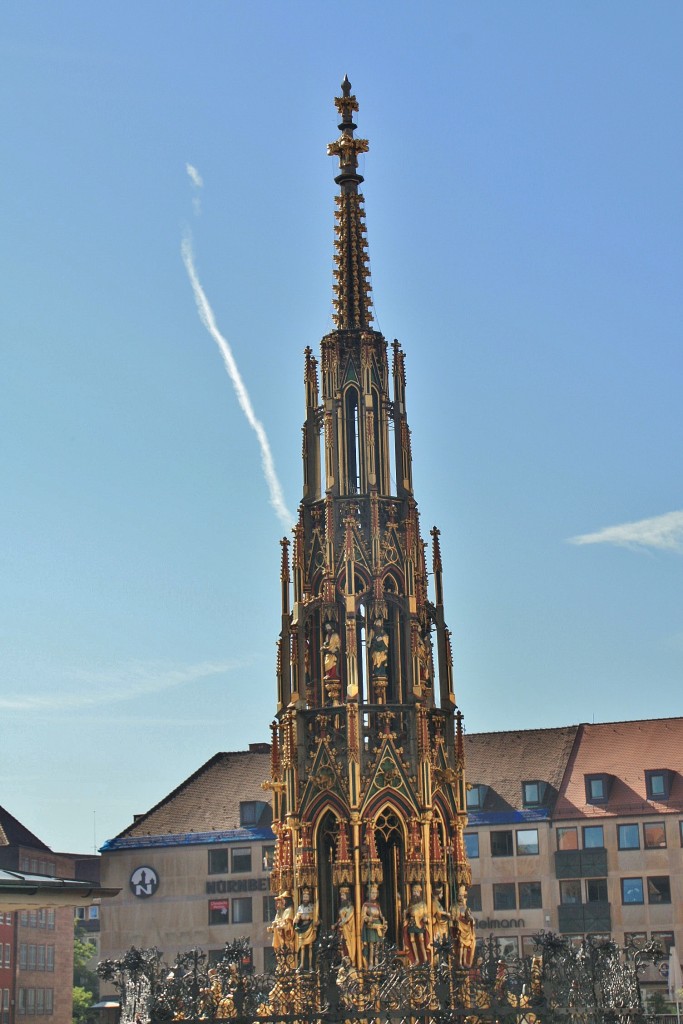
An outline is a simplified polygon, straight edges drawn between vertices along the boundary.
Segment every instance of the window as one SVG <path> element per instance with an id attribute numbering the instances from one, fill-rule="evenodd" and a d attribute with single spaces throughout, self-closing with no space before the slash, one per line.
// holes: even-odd
<path id="1" fill-rule="evenodd" d="M 513 855 L 513 846 L 512 831 L 495 831 L 490 833 L 491 845 L 491 855 L 494 857 L 505 857 Z"/>
<path id="2" fill-rule="evenodd" d="M 45 1014 L 53 1014 L 53 988 L 45 988 Z"/>
<path id="3" fill-rule="evenodd" d="M 586 879 L 586 899 L 588 903 L 599 902 L 608 902 L 607 878 L 598 878 L 596 879 Z"/>
<path id="4" fill-rule="evenodd" d="M 28 949 L 28 970 L 33 972 L 36 968 L 36 948 L 35 944 L 29 944 Z"/>
<path id="5" fill-rule="evenodd" d="M 467 857 L 470 859 L 475 859 L 479 857 L 479 837 L 478 833 L 465 833 L 464 835 Z"/>
<path id="6" fill-rule="evenodd" d="M 6 912 L 5 917 L 5 923 L 9 926 L 12 922 L 12 913 L 10 912 Z"/>
<path id="7" fill-rule="evenodd" d="M 19 966 L 22 971 L 27 969 L 27 943 L 21 943 L 19 947 Z"/>
<path id="8" fill-rule="evenodd" d="M 275 969 L 275 952 L 272 947 L 266 946 L 263 951 L 264 953 L 264 973 L 272 973 Z"/>
<path id="9" fill-rule="evenodd" d="M 519 909 L 537 909 L 542 907 L 542 895 L 540 882 L 522 882 L 518 884 L 519 904 Z"/>
<path id="10" fill-rule="evenodd" d="M 645 849 L 651 849 L 666 848 L 667 845 L 666 838 L 665 822 L 658 822 L 656 823 L 643 823 L 643 837 Z"/>
<path id="11" fill-rule="evenodd" d="M 581 884 L 580 880 L 560 880 L 560 902 L 562 905 L 581 904 L 582 900 L 581 888 Z"/>
<path id="12" fill-rule="evenodd" d="M 86 908 L 84 907 L 75 907 L 75 920 L 80 921 L 85 921 Z"/>
<path id="13" fill-rule="evenodd" d="M 539 947 L 533 935 L 523 935 L 521 938 L 522 958 L 531 957 L 538 955 Z"/>
<path id="14" fill-rule="evenodd" d="M 27 1015 L 35 1015 L 35 988 L 28 988 L 26 991 L 26 1011 Z"/>
<path id="15" fill-rule="evenodd" d="M 240 924 L 252 922 L 252 897 L 238 897 L 233 899 L 232 920 L 232 924 Z"/>
<path id="16" fill-rule="evenodd" d="M 656 801 L 660 801 L 667 800 L 669 796 L 669 772 L 665 770 L 657 771 L 645 771 L 646 786 L 648 799 Z"/>
<path id="17" fill-rule="evenodd" d="M 669 956 L 671 949 L 674 945 L 674 933 L 670 931 L 664 931 L 658 932 L 652 931 L 651 936 L 652 940 L 659 943 L 659 944 L 663 949 L 666 956 Z"/>
<path id="18" fill-rule="evenodd" d="M 89 920 L 99 920 L 99 906 L 93 905 L 88 908 L 88 916 Z"/>
<path id="19" fill-rule="evenodd" d="M 252 868 L 251 848 L 247 847 L 239 847 L 232 850 L 232 872 L 236 873 L 241 872 L 250 872 Z"/>
<path id="20" fill-rule="evenodd" d="M 624 945 L 627 946 L 631 945 L 639 948 L 647 943 L 647 936 L 646 932 L 627 932 L 624 936 Z"/>
<path id="21" fill-rule="evenodd" d="M 55 930 L 55 909 L 48 909 L 47 914 L 47 926 L 48 930 Z"/>
<path id="22" fill-rule="evenodd" d="M 30 910 L 29 913 L 29 927 L 33 927 L 33 928 L 37 927 L 38 919 L 38 915 L 36 910 Z"/>
<path id="23" fill-rule="evenodd" d="M 590 804 L 603 803 L 607 802 L 608 796 L 608 776 L 604 774 L 598 774 L 594 775 L 585 775 L 586 801 Z"/>
<path id="24" fill-rule="evenodd" d="M 55 949 L 54 945 L 47 945 L 46 948 L 46 969 L 51 972 L 54 971 L 55 959 Z"/>
<path id="25" fill-rule="evenodd" d="M 482 908 L 481 889 L 481 884 L 472 884 L 468 891 L 468 905 L 473 912 L 481 912 Z"/>
<path id="26" fill-rule="evenodd" d="M 274 897 L 270 895 L 265 895 L 263 898 L 263 922 L 270 922 L 274 919 L 276 911 Z"/>
<path id="27" fill-rule="evenodd" d="M 23 988 L 18 989 L 18 998 L 17 1009 L 19 1014 L 25 1014 L 26 1003 L 26 999 L 25 994 L 26 990 Z"/>
<path id="28" fill-rule="evenodd" d="M 516 896 L 514 883 L 493 883 L 493 904 L 494 910 L 503 910 L 516 909 Z"/>
<path id="29" fill-rule="evenodd" d="M 28 911 L 20 911 L 20 924 L 26 928 L 29 924 Z"/>
<path id="30" fill-rule="evenodd" d="M 671 904 L 671 899 L 670 880 L 668 876 L 652 876 L 647 878 L 648 903 L 653 904 Z"/>
<path id="31" fill-rule="evenodd" d="M 637 824 L 617 825 L 618 841 L 618 848 L 622 850 L 639 849 L 640 845 L 639 836 L 639 829 Z"/>
<path id="32" fill-rule="evenodd" d="M 604 831 L 602 825 L 583 826 L 583 845 L 584 849 L 604 848 Z"/>
<path id="33" fill-rule="evenodd" d="M 44 988 L 36 988 L 36 1014 L 42 1015 L 44 1012 Z"/>
<path id="34" fill-rule="evenodd" d="M 567 850 L 578 850 L 578 829 L 572 826 L 570 827 L 561 827 L 557 828 L 557 849 L 562 851 Z"/>
<path id="35" fill-rule="evenodd" d="M 5 943 L 4 950 L 4 968 L 11 968 L 11 943 Z"/>
<path id="36" fill-rule="evenodd" d="M 519 957 L 519 946 L 517 936 L 497 936 L 497 940 L 499 945 L 499 952 L 502 959 Z"/>
<path id="37" fill-rule="evenodd" d="M 643 883 L 642 878 L 621 878 L 622 904 L 642 904 L 644 901 L 643 888 Z"/>
<path id="38" fill-rule="evenodd" d="M 209 925 L 220 925 L 229 923 L 229 900 L 211 900 L 209 903 Z"/>
<path id="39" fill-rule="evenodd" d="M 45 908 L 38 909 L 38 927 L 44 929 L 46 926 L 46 915 L 47 913 Z"/>
<path id="40" fill-rule="evenodd" d="M 208 850 L 208 874 L 224 873 L 228 873 L 228 849 Z"/>
<path id="41" fill-rule="evenodd" d="M 275 848 L 274 845 L 269 845 L 265 846 L 262 846 L 262 862 L 263 870 L 268 871 L 272 871 L 274 860 L 274 852 Z"/>
<path id="42" fill-rule="evenodd" d="M 256 801 L 242 801 L 240 804 L 240 825 L 243 827 L 256 826 L 263 804 Z"/>
<path id="43" fill-rule="evenodd" d="M 523 803 L 525 807 L 531 807 L 541 805 L 545 784 L 537 780 L 522 783 L 522 787 Z"/>
<path id="44" fill-rule="evenodd" d="M 40 944 L 37 948 L 37 970 L 41 971 L 45 971 L 45 946 Z"/>
<path id="45" fill-rule="evenodd" d="M 517 855 L 534 855 L 539 853 L 538 834 L 538 829 L 525 829 L 523 830 L 517 830 L 516 834 L 517 850 Z"/>
<path id="46" fill-rule="evenodd" d="M 466 796 L 466 801 L 467 809 L 480 809 L 483 805 L 483 787 L 476 785 L 468 788 Z"/>

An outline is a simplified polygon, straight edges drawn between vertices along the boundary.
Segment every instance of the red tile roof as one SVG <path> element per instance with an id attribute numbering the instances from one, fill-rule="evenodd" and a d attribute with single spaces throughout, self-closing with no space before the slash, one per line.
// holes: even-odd
<path id="1" fill-rule="evenodd" d="M 650 814 L 683 809 L 683 718 L 672 718 L 582 725 L 567 770 L 555 808 L 555 818 L 564 818 L 601 815 Z M 613 777 L 607 804 L 589 805 L 586 800 L 585 776 L 603 773 Z M 665 802 L 649 801 L 646 786 L 646 771 L 668 770 L 672 773 L 669 799 Z"/>
<path id="2" fill-rule="evenodd" d="M 465 734 L 465 757 L 466 777 L 469 785 L 484 785 L 488 787 L 484 808 L 486 812 L 498 813 L 523 809 L 522 782 L 539 780 L 548 784 L 542 803 L 551 809 L 559 791 L 566 765 L 573 746 L 578 725 L 556 728 Z"/>

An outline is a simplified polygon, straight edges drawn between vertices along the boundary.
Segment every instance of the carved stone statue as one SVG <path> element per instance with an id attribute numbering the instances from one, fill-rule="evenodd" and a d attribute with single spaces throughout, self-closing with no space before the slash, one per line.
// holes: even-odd
<path id="1" fill-rule="evenodd" d="M 321 652 L 323 656 L 324 680 L 339 680 L 339 670 L 338 663 L 341 644 L 340 636 L 337 632 L 333 623 L 327 622 L 324 627 L 325 631 L 325 635 L 321 649 Z"/>
<path id="2" fill-rule="evenodd" d="M 302 901 L 297 910 L 293 920 L 293 926 L 296 937 L 296 946 L 298 954 L 298 970 L 304 970 L 307 963 L 310 971 L 313 967 L 313 944 L 317 935 L 318 923 L 316 909 L 311 901 L 311 890 L 305 887 L 302 892 Z"/>
<path id="3" fill-rule="evenodd" d="M 275 897 L 276 916 L 267 929 L 272 935 L 272 946 L 275 952 L 284 954 L 288 966 L 292 966 L 290 961 L 293 957 L 296 946 L 296 939 L 293 925 L 294 911 L 289 893 L 284 892 Z"/>
<path id="4" fill-rule="evenodd" d="M 432 893 L 432 933 L 434 943 L 446 941 L 449 937 L 450 917 L 443 904 L 443 886 L 439 885 L 433 888 Z"/>
<path id="5" fill-rule="evenodd" d="M 372 883 L 368 888 L 368 896 L 361 909 L 361 921 L 364 966 L 371 969 L 375 967 L 377 955 L 377 945 L 386 934 L 387 924 L 378 901 L 378 887 Z"/>
<path id="6" fill-rule="evenodd" d="M 427 962 L 428 956 L 427 952 L 430 942 L 430 938 L 428 929 L 430 916 L 428 907 L 424 900 L 422 885 L 417 883 L 412 886 L 411 895 L 411 901 L 405 912 L 403 933 L 404 947 L 409 959 L 412 964 L 419 964 Z"/>
<path id="7" fill-rule="evenodd" d="M 467 904 L 467 889 L 465 885 L 460 885 L 458 889 L 457 901 L 452 909 L 453 936 L 456 947 L 457 964 L 461 967 L 471 967 L 474 960 L 476 942 L 474 918 Z"/>
<path id="8" fill-rule="evenodd" d="M 355 909 L 350 900 L 350 890 L 348 886 L 341 886 L 340 891 L 340 901 L 338 915 L 335 927 L 339 934 L 343 948 L 342 952 L 354 963 L 356 958 L 356 926 Z"/>

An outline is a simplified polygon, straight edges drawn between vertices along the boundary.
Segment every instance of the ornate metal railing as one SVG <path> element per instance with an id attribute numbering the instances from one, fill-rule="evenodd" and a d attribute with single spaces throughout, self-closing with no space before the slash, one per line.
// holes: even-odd
<path id="1" fill-rule="evenodd" d="M 474 967 L 459 967 L 449 942 L 437 946 L 433 963 L 411 966 L 400 952 L 385 944 L 372 970 L 359 970 L 341 956 L 337 936 L 325 936 L 316 945 L 315 970 L 298 972 L 285 953 L 277 957 L 273 972 L 254 974 L 247 939 L 226 945 L 222 960 L 210 963 L 205 953 L 195 949 L 179 955 L 171 966 L 164 962 L 159 949 L 131 949 L 121 959 L 101 962 L 98 975 L 117 989 L 121 1003 L 121 1024 L 160 1024 L 181 1020 L 209 1022 L 229 1019 L 237 1024 L 325 1024 L 364 1022 L 382 1024 L 486 1024 L 490 1022 L 530 1024 L 644 1024 L 639 978 L 646 964 L 664 960 L 663 950 L 655 944 L 623 950 L 613 943 L 587 940 L 578 946 L 561 937 L 545 932 L 536 937 L 536 953 L 529 958 L 503 957 L 494 936 L 480 944 Z"/>

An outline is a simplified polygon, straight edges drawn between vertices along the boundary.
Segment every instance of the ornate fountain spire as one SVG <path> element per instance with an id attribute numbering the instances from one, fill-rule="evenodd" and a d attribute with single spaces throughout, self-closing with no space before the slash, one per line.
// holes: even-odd
<path id="1" fill-rule="evenodd" d="M 369 148 L 368 140 L 355 138 L 353 115 L 358 109 L 356 97 L 351 94 L 351 85 L 346 75 L 341 86 L 342 95 L 334 100 L 341 119 L 338 126 L 341 132 L 339 139 L 328 145 L 328 154 L 339 158 L 340 172 L 334 179 L 340 187 L 340 193 L 336 198 L 335 250 L 334 323 L 339 330 L 368 330 L 372 324 L 370 275 L 365 223 L 364 198 L 357 188 L 364 179 L 358 172 L 358 154 L 367 152 Z"/>

